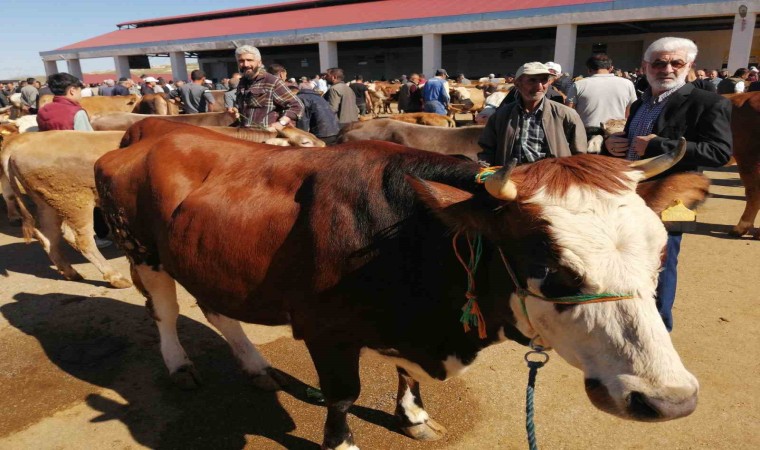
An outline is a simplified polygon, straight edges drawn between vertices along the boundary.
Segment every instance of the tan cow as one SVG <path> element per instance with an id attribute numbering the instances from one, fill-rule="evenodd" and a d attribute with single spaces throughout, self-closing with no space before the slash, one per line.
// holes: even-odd
<path id="1" fill-rule="evenodd" d="M 588 135 L 589 138 L 587 152 L 597 154 L 601 152 L 604 140 L 610 135 L 624 131 L 626 119 L 610 119 L 603 123 L 600 124 L 600 134 Z M 589 129 L 587 127 L 587 134 Z"/>
<path id="2" fill-rule="evenodd" d="M 452 155 L 464 155 L 473 160 L 477 160 L 477 154 L 482 151 L 477 142 L 485 126 L 473 126 L 457 128 L 448 128 L 432 127 L 407 123 L 388 119 L 376 119 L 369 121 L 352 123 L 341 131 L 339 142 L 366 140 L 380 140 L 397 143 L 406 146 L 438 153 Z"/>
<path id="3" fill-rule="evenodd" d="M 438 127 L 445 127 L 452 128 L 456 127 L 455 121 L 450 117 L 434 113 L 422 112 L 416 112 L 414 113 L 404 113 L 390 116 L 389 119 L 414 124 Z"/>
<path id="4" fill-rule="evenodd" d="M 24 237 L 29 241 L 32 236 L 36 237 L 61 274 L 68 280 L 79 280 L 84 279 L 71 265 L 61 251 L 62 238 L 98 268 L 107 282 L 117 288 L 131 287 L 131 282 L 112 267 L 96 247 L 93 228 L 93 210 L 97 205 L 93 169 L 95 161 L 107 152 L 117 148 L 124 133 L 118 132 L 47 131 L 49 132 L 21 134 L 9 140 L 2 150 L 3 160 L 7 160 L 6 170 L 22 216 Z M 19 183 L 36 205 L 39 227 L 27 208 L 19 190 Z"/>
<path id="5" fill-rule="evenodd" d="M 451 102 L 449 106 L 449 113 L 453 118 L 455 114 L 462 113 L 468 113 L 472 114 L 474 122 L 476 116 L 485 106 L 485 96 L 483 90 L 473 86 L 457 86 L 450 89 Z"/>
<path id="6" fill-rule="evenodd" d="M 100 96 L 84 97 L 80 100 L 80 104 L 90 118 L 103 113 L 120 111 L 125 112 L 135 112 L 139 111 L 139 105 L 141 98 L 136 95 L 133 94 L 125 96 Z M 39 107 L 51 102 L 54 96 L 50 94 L 46 94 L 39 97 Z"/>

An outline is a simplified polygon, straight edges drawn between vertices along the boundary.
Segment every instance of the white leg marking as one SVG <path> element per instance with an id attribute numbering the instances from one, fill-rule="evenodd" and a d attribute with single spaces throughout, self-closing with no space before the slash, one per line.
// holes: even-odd
<path id="1" fill-rule="evenodd" d="M 244 332 L 239 321 L 230 318 L 216 313 L 207 313 L 206 317 L 209 322 L 220 331 L 230 345 L 233 353 L 240 363 L 244 371 L 253 375 L 262 375 L 270 365 L 266 359 L 259 353 Z"/>
<path id="2" fill-rule="evenodd" d="M 425 423 L 429 418 L 429 414 L 415 403 L 415 398 L 408 386 L 401 400 L 401 405 L 408 420 L 413 424 L 418 424 Z"/>
<path id="3" fill-rule="evenodd" d="M 333 450 L 361 450 L 357 446 L 352 444 L 348 444 L 347 442 L 343 442 Z"/>
<path id="4" fill-rule="evenodd" d="M 136 265 L 135 269 L 143 286 L 150 296 L 160 336 L 161 350 L 164 361 L 170 373 L 174 373 L 181 367 L 191 363 L 180 343 L 178 338 L 176 325 L 179 314 L 179 306 L 177 301 L 175 280 L 162 270 L 156 271 L 145 265 Z"/>

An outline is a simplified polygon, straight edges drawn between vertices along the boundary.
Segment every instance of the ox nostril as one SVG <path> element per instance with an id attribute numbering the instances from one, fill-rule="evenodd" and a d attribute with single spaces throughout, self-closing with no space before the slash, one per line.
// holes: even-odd
<path id="1" fill-rule="evenodd" d="M 643 393 L 633 391 L 629 396 L 628 401 L 628 408 L 629 412 L 635 419 L 642 420 L 658 420 L 661 416 L 660 412 L 653 406 L 649 403 L 647 398 Z"/>

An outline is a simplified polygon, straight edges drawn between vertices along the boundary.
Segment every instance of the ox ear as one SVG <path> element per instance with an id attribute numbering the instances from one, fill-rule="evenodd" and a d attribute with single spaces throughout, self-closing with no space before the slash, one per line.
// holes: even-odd
<path id="1" fill-rule="evenodd" d="M 475 194 L 446 184 L 424 180 L 415 177 L 407 176 L 407 180 L 415 191 L 418 198 L 444 222 L 449 226 L 456 229 L 472 229 L 480 231 L 484 223 L 482 209 L 477 207 L 471 200 Z"/>
<path id="2" fill-rule="evenodd" d="M 642 182 L 637 185 L 637 192 L 645 201 L 647 205 L 659 215 L 662 211 L 668 207 L 676 200 L 681 200 L 686 207 L 692 209 L 698 206 L 706 199 L 710 183 L 709 179 L 705 176 L 699 173 L 677 173 L 662 179 L 651 181 Z"/>
<path id="3" fill-rule="evenodd" d="M 407 180 L 414 190 L 420 200 L 433 210 L 437 211 L 448 208 L 453 205 L 470 199 L 473 195 L 472 193 L 441 183 L 423 180 L 417 177 L 407 176 Z"/>

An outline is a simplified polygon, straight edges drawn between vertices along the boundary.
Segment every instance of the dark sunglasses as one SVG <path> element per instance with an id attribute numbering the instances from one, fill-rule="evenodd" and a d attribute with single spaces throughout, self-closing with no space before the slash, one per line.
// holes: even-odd
<path id="1" fill-rule="evenodd" d="M 669 64 L 673 69 L 678 70 L 682 68 L 687 65 L 687 62 L 680 60 L 662 61 L 664 60 L 656 60 L 652 62 L 651 61 L 650 66 L 655 69 L 665 69 Z"/>

